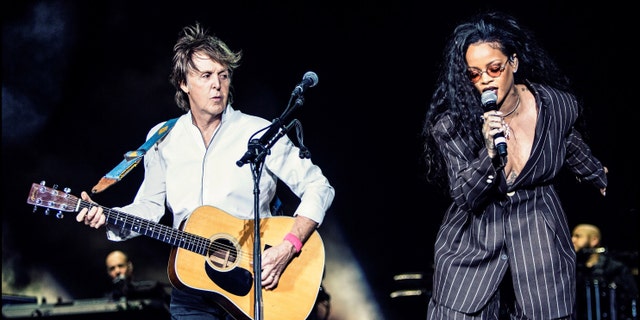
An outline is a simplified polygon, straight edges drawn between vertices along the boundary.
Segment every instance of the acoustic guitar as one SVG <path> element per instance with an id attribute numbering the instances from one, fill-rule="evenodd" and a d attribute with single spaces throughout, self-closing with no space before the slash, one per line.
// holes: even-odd
<path id="1" fill-rule="evenodd" d="M 189 217 L 177 229 L 116 210 L 83 200 L 70 194 L 68 188 L 63 191 L 45 186 L 43 182 L 32 184 L 27 203 L 33 205 L 35 210 L 39 207 L 45 207 L 48 215 L 51 209 L 58 211 L 57 218 L 64 218 L 62 212 L 78 212 L 82 209 L 100 206 L 106 217 L 106 224 L 156 239 L 172 246 L 167 269 L 170 282 L 174 287 L 210 297 L 238 320 L 252 319 L 255 315 L 254 274 L 253 269 L 254 219 L 240 219 L 212 206 L 202 206 L 193 211 Z M 278 320 L 285 319 L 302 320 L 308 317 L 313 308 L 320 289 L 324 268 L 325 258 L 324 245 L 317 231 L 314 231 L 299 254 L 294 257 L 281 276 L 278 286 L 273 290 L 262 290 L 262 314 L 264 320 Z M 289 216 L 277 216 L 260 219 L 260 242 L 263 250 L 271 246 L 279 244 L 292 227 L 294 218 Z"/>

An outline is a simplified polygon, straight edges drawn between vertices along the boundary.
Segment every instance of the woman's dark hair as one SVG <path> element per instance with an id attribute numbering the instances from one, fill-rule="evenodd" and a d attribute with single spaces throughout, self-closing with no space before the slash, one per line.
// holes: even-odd
<path id="1" fill-rule="evenodd" d="M 426 167 L 427 180 L 439 186 L 447 186 L 446 170 L 443 156 L 434 138 L 434 134 L 440 134 L 433 129 L 439 119 L 445 114 L 454 121 L 450 129 L 456 131 L 455 135 L 461 136 L 479 149 L 484 146 L 481 130 L 481 115 L 483 111 L 481 106 L 480 95 L 467 75 L 468 66 L 465 57 L 467 49 L 471 44 L 484 42 L 494 44 L 508 57 L 515 55 L 518 59 L 518 72 L 514 74 L 514 83 L 523 83 L 527 81 L 549 85 L 562 90 L 570 91 L 569 79 L 562 74 L 556 64 L 538 43 L 531 32 L 520 25 L 514 17 L 500 12 L 485 12 L 476 15 L 456 27 L 446 44 L 443 53 L 443 64 L 424 119 L 422 132 L 423 142 L 423 154 Z"/>

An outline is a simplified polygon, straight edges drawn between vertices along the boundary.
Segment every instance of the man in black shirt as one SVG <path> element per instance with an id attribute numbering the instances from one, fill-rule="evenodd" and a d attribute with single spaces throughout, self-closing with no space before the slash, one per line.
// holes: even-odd
<path id="1" fill-rule="evenodd" d="M 637 310 L 636 303 L 638 299 L 638 291 L 635 279 L 628 266 L 607 254 L 607 250 L 601 244 L 601 234 L 599 228 L 590 224 L 579 224 L 573 230 L 572 239 L 576 253 L 576 279 L 577 299 L 576 314 L 578 319 L 637 319 Z"/>
<path id="2" fill-rule="evenodd" d="M 167 306 L 169 302 L 169 294 L 165 289 L 166 286 L 161 282 L 150 280 L 134 280 L 133 273 L 133 263 L 123 251 L 116 250 L 109 253 L 105 260 L 107 272 L 112 281 L 112 285 L 111 290 L 107 293 L 107 297 L 116 300 L 124 299 L 131 300 L 150 299 L 150 301 L 155 301 Z"/>

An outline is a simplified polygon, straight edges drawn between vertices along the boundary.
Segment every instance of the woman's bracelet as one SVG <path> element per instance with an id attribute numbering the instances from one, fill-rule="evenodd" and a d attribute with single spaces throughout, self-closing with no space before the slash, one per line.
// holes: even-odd
<path id="1" fill-rule="evenodd" d="M 284 240 L 286 240 L 290 242 L 295 247 L 296 253 L 299 253 L 301 250 L 303 245 L 299 238 L 295 235 L 291 233 L 288 233 L 284 238 Z"/>

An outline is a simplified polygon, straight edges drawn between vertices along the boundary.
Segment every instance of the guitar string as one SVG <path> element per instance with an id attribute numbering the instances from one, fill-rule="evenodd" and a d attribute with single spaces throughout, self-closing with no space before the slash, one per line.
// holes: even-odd
<path id="1" fill-rule="evenodd" d="M 117 217 L 121 216 L 125 218 L 123 222 L 123 226 L 130 225 L 132 231 L 149 236 L 149 230 L 152 235 L 157 233 L 157 236 L 170 234 L 166 232 L 183 234 L 185 239 L 178 241 L 183 245 L 182 248 L 204 255 L 203 251 L 209 256 L 214 250 L 229 251 L 237 251 L 236 261 L 250 261 L 253 255 L 242 250 L 236 250 L 235 246 L 220 244 L 216 242 L 198 235 L 188 233 L 182 230 L 171 228 L 165 225 L 155 223 L 149 220 L 138 217 L 134 217 L 110 208 L 95 204 L 103 209 L 106 219 L 110 219 L 113 212 L 116 216 L 113 220 L 116 225 L 119 220 Z M 80 199 L 79 207 L 89 209 L 95 205 L 79 198 L 66 194 L 63 198 L 63 203 L 67 202 L 61 206 L 65 209 L 74 208 Z M 154 224 L 158 226 L 159 232 L 148 227 Z M 54 197 L 58 197 L 58 192 L 54 190 L 49 191 Z M 138 231 L 134 230 L 133 226 L 140 225 Z M 200 250 L 192 250 L 197 247 Z M 207 249 L 212 248 L 212 250 Z"/>
<path id="2" fill-rule="evenodd" d="M 162 241 L 167 240 L 158 238 L 163 235 L 166 236 L 172 234 L 183 234 L 182 240 L 173 243 L 165 241 L 167 243 L 173 244 L 178 243 L 183 245 L 179 247 L 201 254 L 209 256 L 216 250 L 237 252 L 236 261 L 251 261 L 253 255 L 240 249 L 237 251 L 235 246 L 222 244 L 203 237 L 164 225 L 155 223 L 149 220 L 129 215 L 110 208 L 95 204 L 103 209 L 105 216 L 107 220 L 112 219 L 117 227 L 117 221 L 124 223 L 123 227 L 129 225 L 132 231 L 152 237 Z M 61 196 L 57 190 L 46 188 L 43 190 L 41 185 L 38 192 L 45 193 L 45 200 L 39 199 L 39 201 L 46 203 L 51 203 L 48 194 L 62 201 L 59 208 L 52 206 L 44 206 L 48 208 L 70 211 L 75 211 L 75 207 L 90 209 L 95 205 L 86 201 L 66 193 Z M 156 224 L 158 230 L 148 227 Z M 112 213 L 117 217 L 111 219 Z M 118 219 L 121 215 L 125 220 Z M 132 228 L 139 225 L 139 229 Z M 39 204 L 37 201 L 33 204 Z"/>
<path id="3" fill-rule="evenodd" d="M 179 246 L 182 248 L 204 255 L 203 251 L 207 255 L 211 254 L 211 251 L 219 250 L 226 251 L 238 251 L 237 258 L 240 261 L 245 261 L 249 262 L 252 260 L 253 254 L 242 250 L 236 250 L 236 246 L 221 244 L 219 243 L 195 234 L 191 234 L 182 230 L 171 228 L 165 225 L 157 224 L 159 231 L 151 230 L 151 234 L 168 235 L 167 229 L 171 233 L 181 233 L 187 239 L 178 241 L 184 244 L 190 244 L 190 246 Z M 121 216 L 125 218 L 125 221 L 114 218 L 111 220 L 119 221 L 132 226 L 146 224 L 147 227 L 141 228 L 148 231 L 149 231 L 148 225 L 149 226 L 155 223 L 154 222 L 138 217 L 131 217 L 112 209 L 106 207 L 100 206 L 103 210 L 107 219 L 110 219 L 111 213 L 115 213 L 116 216 Z M 94 205 L 84 200 L 81 200 L 80 208 L 84 208 L 91 209 Z M 187 248 L 193 246 L 201 249 L 196 251 Z M 147 235 L 148 234 L 132 229 L 131 230 L 138 233 Z M 209 246 L 214 250 L 208 250 Z"/>

